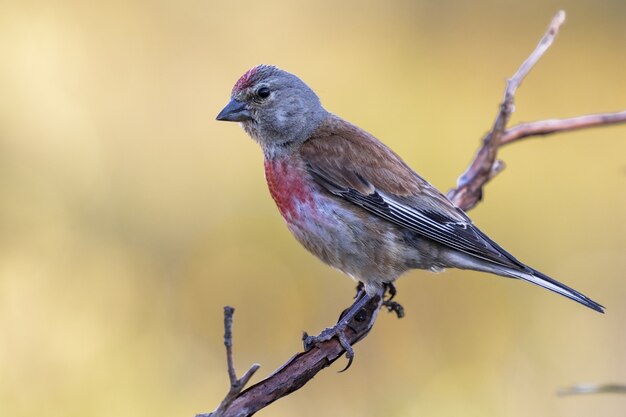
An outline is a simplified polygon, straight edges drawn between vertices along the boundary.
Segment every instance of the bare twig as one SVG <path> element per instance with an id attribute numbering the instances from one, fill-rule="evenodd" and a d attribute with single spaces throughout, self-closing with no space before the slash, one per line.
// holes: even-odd
<path id="1" fill-rule="evenodd" d="M 521 65 L 515 74 L 507 83 L 507 88 L 505 94 L 505 103 L 511 107 L 513 104 L 513 99 L 517 89 L 523 80 L 533 68 L 539 60 L 547 51 L 552 44 L 565 20 L 565 12 L 561 9 L 553 18 L 546 32 L 535 49 L 525 61 Z M 508 117 L 512 113 L 513 109 L 509 109 L 505 117 Z"/>
<path id="2" fill-rule="evenodd" d="M 504 165 L 500 162 L 496 163 L 497 152 L 511 115 L 514 111 L 514 97 L 518 87 L 530 71 L 552 44 L 565 20 L 565 12 L 561 10 L 553 18 L 547 30 L 535 49 L 521 65 L 516 72 L 507 82 L 503 101 L 491 131 L 484 137 L 482 145 L 469 167 L 459 178 L 457 182 L 457 187 L 449 191 L 447 195 L 451 201 L 464 210 L 472 209 L 481 199 L 483 186 L 503 169 Z"/>
<path id="3" fill-rule="evenodd" d="M 238 397 L 245 386 L 256 371 L 260 368 L 260 364 L 253 364 L 240 379 L 237 379 L 236 372 L 234 368 L 234 364 L 232 350 L 232 325 L 234 312 L 235 308 L 228 306 L 224 306 L 224 344 L 226 349 L 227 365 L 230 383 L 230 387 L 229 391 L 224 399 L 220 404 L 215 411 L 209 414 L 200 414 L 196 417 L 222 417 L 227 415 L 226 412 L 229 408 L 234 400 Z"/>
<path id="4" fill-rule="evenodd" d="M 330 365 L 344 354 L 345 352 L 338 339 L 334 338 L 320 343 L 308 351 L 296 354 L 272 374 L 262 381 L 231 397 L 233 390 L 231 381 L 231 391 L 217 409 L 212 414 L 200 414 L 195 417 L 239 417 L 250 416 L 266 406 L 300 388 L 316 375 L 320 371 Z M 372 298 L 360 312 L 352 319 L 347 327 L 342 331 L 342 335 L 352 346 L 365 337 L 372 328 L 383 302 L 382 297 L 378 296 Z"/>
<path id="5" fill-rule="evenodd" d="M 557 395 L 564 396 L 586 394 L 600 394 L 604 393 L 617 394 L 626 394 L 626 385 L 620 384 L 581 384 L 561 389 Z"/>
<path id="6" fill-rule="evenodd" d="M 621 112 L 600 114 L 588 115 L 564 119 L 551 119 L 533 122 L 522 123 L 507 129 L 500 139 L 500 147 L 528 137 L 546 135 L 556 133 L 560 133 L 593 127 L 606 126 L 626 122 L 626 111 Z"/>
<path id="7" fill-rule="evenodd" d="M 565 119 L 553 119 L 520 124 L 507 129 L 506 127 L 514 110 L 514 95 L 522 81 L 551 45 L 565 19 L 565 12 L 559 11 L 552 20 L 548 29 L 535 49 L 508 81 L 499 112 L 490 131 L 483 139 L 482 145 L 467 170 L 460 176 L 456 187 L 448 193 L 448 198 L 460 208 L 467 211 L 474 207 L 481 199 L 484 185 L 504 168 L 504 163 L 496 159 L 498 148 L 528 137 L 556 133 L 626 122 L 626 111 L 615 113 L 589 115 Z M 327 367 L 344 354 L 345 350 L 336 338 L 320 343 L 310 350 L 296 354 L 271 375 L 262 381 L 242 391 L 252 374 L 259 368 L 255 364 L 241 379 L 237 380 L 232 361 L 232 308 L 226 307 L 225 312 L 225 341 L 231 389 L 224 400 L 211 416 L 216 417 L 247 417 L 275 401 L 302 387 L 320 371 Z M 385 303 L 380 296 L 371 300 L 353 319 L 340 336 L 352 346 L 367 335 L 373 326 L 379 310 Z M 596 392 L 617 392 L 622 386 L 606 385 Z M 403 311 L 397 310 L 398 315 Z"/>
<path id="8" fill-rule="evenodd" d="M 237 381 L 236 372 L 234 368 L 234 363 L 232 355 L 232 324 L 234 312 L 234 308 L 229 306 L 224 306 L 224 327 L 225 331 L 224 336 L 224 344 L 226 349 L 227 363 L 228 373 L 231 385 L 231 388 L 237 385 Z"/>

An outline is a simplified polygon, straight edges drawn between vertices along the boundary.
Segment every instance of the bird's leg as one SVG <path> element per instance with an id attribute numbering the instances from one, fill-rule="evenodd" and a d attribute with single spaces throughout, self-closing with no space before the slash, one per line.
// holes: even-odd
<path id="1" fill-rule="evenodd" d="M 365 292 L 364 285 L 360 280 L 356 288 L 356 293 L 354 299 L 356 300 L 355 302 L 361 299 L 366 294 Z M 339 321 L 353 308 L 352 306 L 343 310 L 340 314 L 338 321 Z"/>
<path id="2" fill-rule="evenodd" d="M 354 298 L 357 299 L 358 299 L 361 297 L 365 290 L 365 287 L 363 282 L 359 281 L 356 288 L 356 294 Z"/>
<path id="3" fill-rule="evenodd" d="M 303 338 L 305 350 L 309 350 L 318 343 L 329 340 L 335 336 L 341 331 L 346 328 L 349 323 L 364 306 L 370 301 L 370 297 L 365 292 L 364 294 L 349 308 L 344 311 L 336 325 L 326 329 L 316 336 L 310 336 L 305 331 Z"/>
<path id="4" fill-rule="evenodd" d="M 381 289 L 379 294 L 372 296 L 366 293 L 363 283 L 359 282 L 356 289 L 357 291 L 353 305 L 342 312 L 336 325 L 326 329 L 316 336 L 311 336 L 304 332 L 302 337 L 305 351 L 308 351 L 318 344 L 330 340 L 335 337 L 337 338 L 342 347 L 346 352 L 348 363 L 344 369 L 340 372 L 347 370 L 352 364 L 354 357 L 354 351 L 344 331 L 348 327 L 356 332 L 355 325 L 362 326 L 365 319 L 361 313 L 365 311 L 364 307 L 375 297 L 383 298 L 387 292 L 390 297 L 378 303 L 377 311 L 380 306 L 385 306 L 391 312 L 395 312 L 399 319 L 404 316 L 404 309 L 400 304 L 392 300 L 395 296 L 397 291 L 393 283 L 386 283 Z M 375 314 L 367 326 L 369 328 L 375 319 Z"/>
<path id="5" fill-rule="evenodd" d="M 389 312 L 395 312 L 398 318 L 404 317 L 404 309 L 402 305 L 397 302 L 392 301 L 397 293 L 395 286 L 391 283 L 385 283 L 385 292 L 389 292 L 389 298 L 383 301 L 383 305 L 387 308 Z"/>
<path id="6" fill-rule="evenodd" d="M 387 300 L 387 301 L 391 301 L 396 295 L 397 294 L 397 290 L 395 286 L 392 282 L 387 282 L 389 283 L 385 283 L 384 286 L 385 292 L 387 292 L 389 293 L 389 297 Z"/>

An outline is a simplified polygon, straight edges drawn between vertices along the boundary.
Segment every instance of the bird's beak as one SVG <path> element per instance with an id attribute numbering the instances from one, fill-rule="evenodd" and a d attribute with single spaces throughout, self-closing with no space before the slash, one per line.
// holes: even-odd
<path id="1" fill-rule="evenodd" d="M 229 102 L 215 118 L 219 121 L 226 121 L 241 122 L 253 119 L 251 116 L 250 110 L 246 103 L 238 101 L 233 98 Z"/>

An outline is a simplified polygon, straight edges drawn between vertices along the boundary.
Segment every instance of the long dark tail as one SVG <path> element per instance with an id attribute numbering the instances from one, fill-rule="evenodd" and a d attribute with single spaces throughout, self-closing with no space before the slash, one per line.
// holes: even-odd
<path id="1" fill-rule="evenodd" d="M 533 272 L 529 272 L 512 270 L 508 271 L 513 275 L 519 278 L 562 295 L 598 312 L 604 313 L 604 307 L 598 303 L 592 300 L 581 293 L 547 276 L 536 270 L 529 268 Z"/>

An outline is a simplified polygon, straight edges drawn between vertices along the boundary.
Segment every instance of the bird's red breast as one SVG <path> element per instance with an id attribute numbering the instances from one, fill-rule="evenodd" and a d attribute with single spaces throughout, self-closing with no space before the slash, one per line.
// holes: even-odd
<path id="1" fill-rule="evenodd" d="M 314 209 L 315 204 L 311 188 L 311 184 L 307 183 L 302 169 L 294 163 L 294 160 L 286 157 L 278 157 L 265 160 L 265 173 L 266 179 L 270 193 L 276 204 L 282 216 L 289 222 L 300 220 L 304 208 L 310 209 Z"/>

